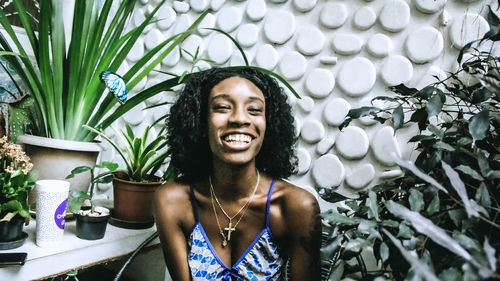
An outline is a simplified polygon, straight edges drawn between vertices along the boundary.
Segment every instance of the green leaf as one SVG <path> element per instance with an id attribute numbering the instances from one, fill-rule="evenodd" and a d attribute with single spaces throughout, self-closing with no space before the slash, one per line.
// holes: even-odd
<path id="1" fill-rule="evenodd" d="M 392 242 L 398 249 L 404 258 L 411 266 L 414 271 L 418 274 L 424 277 L 426 281 L 439 281 L 439 280 L 432 271 L 426 264 L 420 262 L 417 257 L 404 248 L 401 244 L 399 240 L 394 237 L 389 231 L 383 229 L 383 231 L 389 238 Z"/>
<path id="2" fill-rule="evenodd" d="M 432 133 L 437 136 L 441 139 L 444 137 L 444 131 L 439 129 L 439 128 L 431 124 L 428 126 L 428 130 Z"/>
<path id="3" fill-rule="evenodd" d="M 402 167 L 411 171 L 414 175 L 432 185 L 438 189 L 446 193 L 448 193 L 448 191 L 440 184 L 434 179 L 421 171 L 416 167 L 414 163 L 410 161 L 406 161 L 396 157 L 394 160 L 395 160 L 396 164 L 397 164 Z"/>
<path id="4" fill-rule="evenodd" d="M 410 192 L 409 201 L 411 210 L 413 211 L 420 212 L 424 207 L 424 203 L 423 194 L 419 191 L 415 189 L 411 189 Z"/>
<path id="5" fill-rule="evenodd" d="M 469 166 L 464 165 L 460 165 L 455 168 L 455 169 L 462 172 L 467 175 L 468 175 L 473 178 L 480 181 L 483 181 L 484 179 L 480 174 Z"/>
<path id="6" fill-rule="evenodd" d="M 374 231 L 376 231 L 377 223 L 373 221 L 362 219 L 364 220 L 361 220 L 358 226 L 358 232 L 361 233 L 366 234 L 370 234 Z"/>
<path id="7" fill-rule="evenodd" d="M 380 246 L 380 256 L 383 262 L 387 261 L 389 257 L 389 249 L 386 243 L 384 242 L 382 242 Z"/>
<path id="8" fill-rule="evenodd" d="M 485 253 L 491 270 L 494 272 L 497 270 L 497 263 L 496 252 L 495 248 L 494 248 L 490 245 L 487 237 L 486 236 L 484 242 L 483 246 L 484 252 Z"/>
<path id="9" fill-rule="evenodd" d="M 481 246 L 480 245 L 477 241 L 472 239 L 461 232 L 457 230 L 453 230 L 452 236 L 455 240 L 459 242 L 460 245 L 469 250 L 474 250 L 479 251 L 481 250 Z"/>
<path id="10" fill-rule="evenodd" d="M 485 155 L 483 151 L 479 150 L 478 150 L 476 154 L 477 155 L 478 165 L 480 169 L 482 176 L 486 177 L 489 171 L 491 170 L 489 165 L 488 160 Z"/>
<path id="11" fill-rule="evenodd" d="M 439 280 L 444 281 L 463 281 L 461 272 L 457 269 L 453 267 L 452 268 L 448 268 L 442 271 L 439 275 Z"/>
<path id="12" fill-rule="evenodd" d="M 376 193 L 370 190 L 368 194 L 369 194 L 369 198 L 368 205 L 372 216 L 378 221 L 380 221 L 379 214 L 379 207 L 378 205 Z"/>
<path id="13" fill-rule="evenodd" d="M 402 223 L 399 225 L 397 237 L 403 238 L 405 239 L 409 239 L 413 237 L 414 233 L 406 224 Z"/>
<path id="14" fill-rule="evenodd" d="M 475 196 L 475 200 L 481 204 L 483 206 L 488 208 L 491 206 L 491 202 L 490 195 L 487 188 L 485 183 L 483 181 L 476 192 Z"/>
<path id="15" fill-rule="evenodd" d="M 119 165 L 116 163 L 105 161 L 104 160 L 101 164 L 102 167 L 106 168 L 110 171 L 116 171 L 118 169 Z"/>
<path id="16" fill-rule="evenodd" d="M 71 200 L 69 204 L 69 209 L 72 213 L 76 214 L 80 211 L 81 207 L 81 203 L 79 198 L 75 198 Z"/>
<path id="17" fill-rule="evenodd" d="M 455 148 L 449 144 L 441 141 L 440 141 L 433 144 L 432 147 L 438 150 L 444 150 L 452 152 L 455 151 Z"/>
<path id="18" fill-rule="evenodd" d="M 436 225 L 429 219 L 423 216 L 417 212 L 410 211 L 405 207 L 389 199 L 385 204 L 387 208 L 391 213 L 408 221 L 412 224 L 413 228 L 418 232 L 427 236 L 436 243 L 468 261 L 472 261 L 472 256 L 464 249 L 460 245 L 457 241 L 452 238 L 440 227 Z"/>
<path id="19" fill-rule="evenodd" d="M 356 220 L 340 214 L 331 209 L 321 214 L 321 217 L 329 223 L 333 225 L 339 224 L 352 225 L 356 224 L 357 222 Z"/>
<path id="20" fill-rule="evenodd" d="M 472 208 L 470 200 L 469 200 L 467 192 L 465 188 L 465 184 L 463 182 L 460 178 L 457 172 L 452 169 L 446 162 L 442 161 L 441 160 L 442 167 L 446 174 L 449 179 L 452 186 L 455 190 L 461 199 L 464 204 L 468 217 L 478 217 L 479 215 L 477 211 L 473 208 Z"/>
<path id="21" fill-rule="evenodd" d="M 427 100 L 428 99 L 432 96 L 436 89 L 433 85 L 430 85 L 425 87 L 418 92 L 418 96 Z"/>
<path id="22" fill-rule="evenodd" d="M 439 193 L 435 193 L 433 196 L 433 198 L 427 207 L 426 212 L 430 215 L 432 215 L 438 212 L 440 208 L 440 204 Z"/>
<path id="23" fill-rule="evenodd" d="M 350 109 L 347 116 L 348 116 L 355 119 L 370 115 L 373 113 L 377 113 L 377 112 L 381 111 L 381 109 L 377 107 L 373 107 L 363 106 L 363 107 L 352 109 Z"/>
<path id="24" fill-rule="evenodd" d="M 392 220 L 383 220 L 382 223 L 383 226 L 395 228 L 399 227 L 399 222 Z"/>
<path id="25" fill-rule="evenodd" d="M 440 96 L 441 95 L 436 94 L 430 98 L 426 106 L 426 110 L 428 114 L 428 118 L 435 116 L 441 112 L 443 106 L 443 102 Z"/>
<path id="26" fill-rule="evenodd" d="M 465 209 L 453 209 L 455 210 L 450 210 L 449 209 L 448 214 L 450 218 L 458 228 L 466 218 L 466 214 L 464 210 Z"/>
<path id="27" fill-rule="evenodd" d="M 108 183 L 112 182 L 113 178 L 113 175 L 111 174 L 109 174 L 107 175 L 97 179 L 95 182 L 96 183 Z"/>
<path id="28" fill-rule="evenodd" d="M 362 249 L 368 246 L 370 246 L 370 242 L 368 240 L 360 238 L 354 238 L 356 239 L 349 240 L 345 246 L 344 249 L 347 251 L 357 253 L 361 252 Z"/>
<path id="29" fill-rule="evenodd" d="M 394 129 L 395 130 L 399 129 L 400 128 L 404 125 L 404 114 L 402 105 L 399 105 L 397 108 L 396 107 L 392 113 L 392 121 Z"/>
<path id="30" fill-rule="evenodd" d="M 471 118 L 469 124 L 469 131 L 474 140 L 481 140 L 485 138 L 490 126 L 489 121 L 489 109 L 485 108 L 482 110 L 477 114 L 472 117 Z"/>
<path id="31" fill-rule="evenodd" d="M 90 170 L 93 168 L 86 166 L 80 166 L 75 168 L 71 171 L 71 173 L 65 178 L 67 179 L 72 178 L 77 174 L 85 172 Z"/>

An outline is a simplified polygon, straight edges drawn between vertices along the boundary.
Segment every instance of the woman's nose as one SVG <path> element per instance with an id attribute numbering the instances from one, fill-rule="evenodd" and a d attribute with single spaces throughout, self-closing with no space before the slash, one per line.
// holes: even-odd
<path id="1" fill-rule="evenodd" d="M 245 109 L 241 107 L 235 107 L 230 116 L 230 123 L 232 123 L 240 125 L 246 125 L 250 124 L 249 116 L 248 115 Z"/>

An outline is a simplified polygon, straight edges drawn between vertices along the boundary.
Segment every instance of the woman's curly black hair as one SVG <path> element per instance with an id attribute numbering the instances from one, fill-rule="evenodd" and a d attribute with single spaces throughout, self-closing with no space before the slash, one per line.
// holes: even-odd
<path id="1" fill-rule="evenodd" d="M 257 168 L 273 177 L 286 178 L 295 173 L 297 165 L 297 158 L 295 154 L 295 146 L 296 140 L 294 122 L 290 106 L 287 102 L 287 96 L 275 79 L 253 68 L 211 68 L 191 75 L 178 99 L 171 108 L 167 121 L 167 139 L 171 154 L 171 163 L 178 180 L 185 181 L 192 181 L 202 179 L 210 174 L 212 162 L 212 155 L 208 142 L 208 129 L 207 125 L 208 107 L 208 99 L 211 89 L 220 82 L 231 77 L 240 77 L 249 80 L 261 90 L 265 98 L 266 131 L 261 149 L 256 159 Z"/>

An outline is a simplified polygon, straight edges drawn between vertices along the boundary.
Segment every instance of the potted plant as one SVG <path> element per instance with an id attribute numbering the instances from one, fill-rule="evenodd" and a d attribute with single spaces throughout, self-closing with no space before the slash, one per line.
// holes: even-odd
<path id="1" fill-rule="evenodd" d="M 85 166 L 76 167 L 66 178 L 67 179 L 73 178 L 77 174 L 83 173 L 89 171 L 91 178 L 91 184 L 88 192 L 78 191 L 74 191 L 70 194 L 72 198 L 69 205 L 69 210 L 76 215 L 76 235 L 80 238 L 90 240 L 95 240 L 103 238 L 105 233 L 110 214 L 109 210 L 105 208 L 96 206 L 93 199 L 95 186 L 100 183 L 109 183 L 112 181 L 113 177 L 112 173 L 118 168 L 118 164 L 110 162 L 103 161 L 101 165 L 97 164 L 91 167 Z M 108 171 L 96 175 L 95 173 L 98 168 L 108 169 Z M 87 203 L 87 206 L 82 206 L 82 203 Z"/>
<path id="2" fill-rule="evenodd" d="M 0 249 L 9 249 L 21 246 L 28 235 L 22 231 L 25 220 L 30 219 L 29 206 L 27 200 L 29 191 L 33 188 L 36 176 L 32 171 L 33 166 L 28 156 L 24 153 L 19 145 L 11 143 L 6 136 L 0 138 L 0 183 L 1 187 L 0 202 Z"/>
<path id="3" fill-rule="evenodd" d="M 41 178 L 56 178 L 63 179 L 75 166 L 91 166 L 95 163 L 100 147 L 94 143 L 95 133 L 82 129 L 83 124 L 104 129 L 130 109 L 152 96 L 180 84 L 177 80 L 170 81 L 170 86 L 154 86 L 144 90 L 120 106 L 115 107 L 117 102 L 113 95 L 106 95 L 105 87 L 99 80 L 99 74 L 104 71 L 117 71 L 146 27 L 154 22 L 154 18 L 158 10 L 165 0 L 161 1 L 145 18 L 143 22 L 129 31 L 125 27 L 134 12 L 136 0 L 119 1 L 116 11 L 112 11 L 113 0 L 97 0 L 75 1 L 70 37 L 66 39 L 63 17 L 65 0 L 53 0 L 41 1 L 38 22 L 38 33 L 34 30 L 22 0 L 13 1 L 29 43 L 23 45 L 8 20 L 4 11 L 0 9 L 0 23 L 7 34 L 6 39 L 0 32 L 0 53 L 16 72 L 27 87 L 29 94 L 33 100 L 26 132 L 32 134 L 19 137 L 16 141 L 24 144 Z M 185 31 L 170 37 L 148 52 L 125 73 L 121 75 L 130 92 L 156 66 L 189 35 L 193 32 L 209 11 L 206 11 Z M 87 190 L 90 179 L 87 174 L 82 174 L 71 180 L 72 189 Z M 73 159 L 63 162 L 67 154 L 80 160 Z M 29 54 L 33 54 L 35 62 L 29 59 Z M 59 165 L 60 169 L 53 169 L 55 163 Z M 68 41 L 69 48 L 65 49 Z"/>
<path id="4" fill-rule="evenodd" d="M 114 172 L 113 183 L 114 207 L 112 216 L 115 220 L 110 222 L 118 226 L 134 228 L 144 228 L 152 226 L 154 223 L 151 206 L 152 198 L 154 192 L 163 182 L 172 178 L 173 174 L 172 169 L 168 169 L 163 174 L 160 170 L 169 156 L 169 152 L 166 148 L 167 143 L 166 138 L 163 134 L 164 128 L 159 132 L 157 137 L 151 140 L 149 135 L 155 123 L 146 127 L 141 137 L 136 136 L 130 126 L 126 124 L 125 129 L 119 132 L 112 127 L 115 131 L 115 135 L 121 139 L 124 148 L 123 150 L 113 141 L 104 134 L 94 128 L 83 126 L 87 129 L 99 135 L 108 142 L 118 153 L 126 165 L 126 169 Z M 160 175 L 156 174 L 160 171 Z"/>
<path id="5" fill-rule="evenodd" d="M 500 149 L 500 58 L 491 53 L 500 37 L 500 20 L 490 9 L 488 17 L 493 28 L 480 39 L 467 44 L 458 55 L 459 69 L 447 77 L 420 89 L 399 85 L 390 88 L 395 95 L 378 97 L 374 99 L 391 101 L 394 106 L 388 109 L 369 107 L 351 109 L 345 123 L 369 114 L 384 124 L 388 120 L 396 130 L 404 126 L 414 126 L 420 129 L 409 141 L 416 143 L 418 155 L 414 161 L 395 160 L 405 171 L 405 176 L 380 182 L 370 189 L 359 193 L 359 197 L 354 200 L 323 192 L 322 196 L 330 202 L 345 201 L 342 206 L 323 213 L 323 217 L 333 228 L 322 254 L 333 261 L 332 281 L 347 278 L 358 280 L 386 279 L 399 280 L 500 280 L 500 270 L 498 266 L 500 237 Z M 363 250 L 370 247 L 379 267 L 370 269 L 365 266 Z M 492 43 L 483 52 L 479 45 L 485 41 Z M 472 76 L 479 82 L 472 85 L 464 81 Z M 470 52 L 467 59 L 462 55 L 466 52 Z"/>

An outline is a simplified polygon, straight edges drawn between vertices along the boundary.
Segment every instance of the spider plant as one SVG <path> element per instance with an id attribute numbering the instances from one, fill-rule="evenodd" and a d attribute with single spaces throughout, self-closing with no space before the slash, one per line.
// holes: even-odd
<path id="1" fill-rule="evenodd" d="M 103 129 L 136 105 L 159 92 L 166 91 L 163 87 L 150 87 L 115 109 L 117 101 L 112 95 L 104 95 L 105 87 L 99 80 L 99 74 L 103 71 L 108 70 L 116 72 L 145 28 L 155 22 L 154 17 L 160 7 L 166 0 L 157 5 L 141 24 L 127 32 L 125 27 L 133 13 L 137 0 L 124 0 L 119 2 L 116 12 L 111 12 L 113 0 L 88 0 L 75 2 L 70 38 L 65 38 L 63 19 L 63 0 L 54 0 L 40 1 L 39 29 L 37 34 L 33 29 L 22 0 L 13 0 L 23 27 L 29 40 L 29 45 L 22 45 L 12 26 L 8 21 L 4 11 L 0 10 L 0 23 L 10 40 L 16 46 L 11 46 L 6 38 L 0 33 L 0 53 L 9 63 L 28 87 L 30 95 L 34 96 L 34 103 L 31 112 L 31 134 L 52 138 L 80 141 L 92 141 L 96 135 L 93 131 L 81 130 L 82 124 Z M 170 37 L 148 52 L 124 74 L 120 74 L 126 83 L 130 92 L 142 79 L 188 36 L 192 33 L 208 12 L 206 11 L 185 31 Z M 34 53 L 34 62 L 28 57 L 28 53 Z M 66 52 L 66 40 L 69 40 L 69 47 Z"/>
<path id="2" fill-rule="evenodd" d="M 150 136 L 151 128 L 157 123 L 155 122 L 145 128 L 141 136 L 136 136 L 129 124 L 125 124 L 125 130 L 119 131 L 111 127 L 115 131 L 115 135 L 122 141 L 124 149 L 121 149 L 119 145 L 100 131 L 85 125 L 84 128 L 100 136 L 108 142 L 118 153 L 126 165 L 126 170 L 115 174 L 125 180 L 140 182 L 147 182 L 158 181 L 156 173 L 165 162 L 170 155 L 168 149 L 165 149 L 167 142 L 166 137 L 163 133 L 166 128 L 161 129 L 157 137 L 151 140 Z M 163 174 L 163 180 L 171 174 L 170 168 Z"/>

